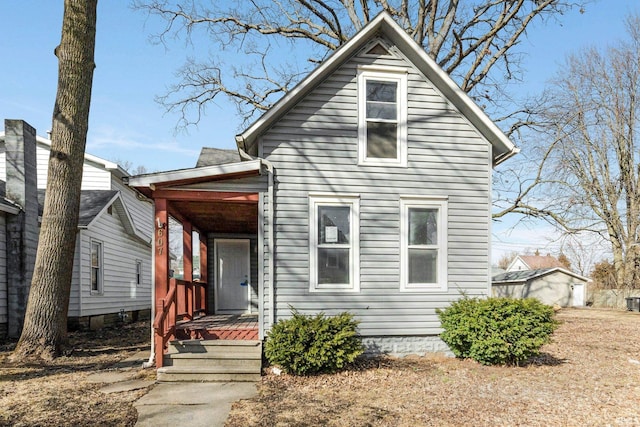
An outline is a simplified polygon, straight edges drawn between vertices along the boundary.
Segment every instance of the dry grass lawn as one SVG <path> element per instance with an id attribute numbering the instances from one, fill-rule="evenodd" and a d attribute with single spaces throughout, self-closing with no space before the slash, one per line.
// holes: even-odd
<path id="1" fill-rule="evenodd" d="M 471 361 L 432 357 L 403 359 L 382 359 L 339 374 L 300 378 L 284 375 L 263 377 L 257 398 L 236 403 L 227 422 L 227 427 L 267 426 L 527 426 L 640 426 L 640 313 L 586 309 L 568 309 L 557 313 L 562 324 L 554 335 L 554 342 L 543 347 L 541 355 L 525 367 L 486 367 Z"/>
<path id="2" fill-rule="evenodd" d="M 362 362 L 350 370 L 337 374 L 302 378 L 268 375 L 263 378 L 256 398 L 235 403 L 227 423 L 227 427 L 264 426 L 457 426 L 467 425 L 490 426 L 640 426 L 640 313 L 584 309 L 561 311 L 558 316 L 562 323 L 554 336 L 554 342 L 543 348 L 543 354 L 524 367 L 486 367 L 473 362 L 437 357 L 390 359 Z M 113 364 L 148 346 L 148 324 L 134 324 L 121 329 L 71 334 L 73 352 L 47 365 L 14 366 L 6 360 L 13 345 L 0 345 L 0 425 L 23 426 L 133 426 L 137 417 L 133 404 L 145 391 L 104 394 L 99 391 L 101 385 L 86 380 L 89 374 L 111 369 Z M 153 371 L 139 371 L 140 376 L 153 375 Z"/>
<path id="3" fill-rule="evenodd" d="M 91 382 L 87 380 L 87 376 L 93 373 L 110 370 L 116 362 L 123 360 L 140 350 L 149 349 L 149 322 L 139 322 L 116 329 L 106 329 L 94 332 L 78 332 L 70 334 L 70 342 L 72 349 L 67 356 L 61 357 L 46 365 L 38 363 L 19 365 L 9 363 L 8 358 L 16 343 L 0 345 L 0 426 L 133 426 L 137 419 L 137 411 L 132 407 L 133 403 L 147 391 L 138 391 L 104 394 L 98 390 L 105 384 Z M 154 371 L 139 371 L 139 376 L 155 375 Z"/>

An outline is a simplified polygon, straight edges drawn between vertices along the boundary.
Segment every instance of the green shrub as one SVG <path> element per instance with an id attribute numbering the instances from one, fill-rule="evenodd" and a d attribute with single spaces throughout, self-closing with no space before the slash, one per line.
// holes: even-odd
<path id="1" fill-rule="evenodd" d="M 549 342 L 551 335 L 558 325 L 552 307 L 545 305 L 533 298 L 523 299 L 499 298 L 478 299 L 465 297 L 444 310 L 437 310 L 444 331 L 440 336 L 458 358 L 470 358 L 487 365 L 496 364 L 505 364 L 518 365 L 537 354 L 542 345 Z"/>
<path id="2" fill-rule="evenodd" d="M 358 323 L 351 314 L 345 312 L 334 316 L 326 316 L 322 313 L 312 316 L 303 315 L 292 309 L 292 318 L 279 321 L 274 325 L 268 335 L 265 346 L 265 356 L 270 363 L 280 366 L 285 372 L 301 375 L 306 375 L 324 372 L 335 372 L 354 360 L 363 353 L 363 347 L 357 332 Z"/>

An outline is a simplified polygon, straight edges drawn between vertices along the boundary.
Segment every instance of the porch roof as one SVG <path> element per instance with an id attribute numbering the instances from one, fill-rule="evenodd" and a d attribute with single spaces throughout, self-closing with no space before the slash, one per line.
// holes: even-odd
<path id="1" fill-rule="evenodd" d="M 175 170 L 140 175 L 129 177 L 126 181 L 129 186 L 135 188 L 148 197 L 152 197 L 154 191 L 159 188 L 192 184 L 258 175 L 262 173 L 262 160 L 258 159 L 254 160 L 220 164 L 209 166 Z"/>
<path id="2" fill-rule="evenodd" d="M 155 199 L 166 199 L 169 203 L 169 214 L 181 222 L 188 220 L 199 232 L 210 233 L 256 234 L 258 221 L 258 195 L 254 193 L 219 191 L 211 191 L 199 189 L 187 188 L 191 185 L 206 182 L 220 181 L 260 175 L 262 171 L 262 160 L 256 160 L 215 165 L 140 175 L 129 178 L 128 185 L 135 188 L 148 197 Z"/>

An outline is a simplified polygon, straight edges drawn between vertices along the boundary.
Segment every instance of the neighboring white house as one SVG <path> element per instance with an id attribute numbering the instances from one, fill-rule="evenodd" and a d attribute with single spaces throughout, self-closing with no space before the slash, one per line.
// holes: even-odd
<path id="1" fill-rule="evenodd" d="M 579 307 L 585 305 L 586 289 L 589 279 L 560 267 L 529 270 L 519 270 L 499 274 L 493 277 L 492 286 L 492 295 L 498 297 L 525 298 L 531 297 L 535 298 L 548 305 L 558 305 L 562 307 Z"/>
<path id="2" fill-rule="evenodd" d="M 555 267 L 566 268 L 557 258 L 550 255 L 517 255 L 511 262 L 506 269 L 506 272 L 518 271 L 533 270 L 545 268 L 557 268 Z"/>
<path id="3" fill-rule="evenodd" d="M 465 296 L 487 296 L 490 292 L 490 229 L 492 168 L 519 151 L 486 115 L 388 14 L 382 13 L 353 36 L 236 139 L 240 160 L 219 163 L 220 153 L 206 153 L 214 162 L 201 158 L 200 167 L 131 177 L 129 184 L 155 200 L 158 231 L 164 233 L 167 214 L 181 217 L 208 239 L 209 313 L 257 313 L 261 338 L 277 320 L 290 317 L 292 307 L 304 314 L 350 312 L 360 321 L 359 330 L 369 350 L 396 353 L 421 352 L 446 348 L 437 335 L 442 331 L 436 311 Z M 165 297 L 169 259 L 159 248 L 156 252 L 156 301 Z"/>
<path id="4" fill-rule="evenodd" d="M 152 204 L 142 195 L 123 184 L 122 179 L 129 174 L 116 164 L 86 153 L 84 164 L 79 222 L 68 316 L 71 328 L 76 325 L 97 327 L 104 323 L 111 323 L 124 315 L 131 319 L 149 315 L 151 302 L 151 268 Z M 38 227 L 44 200 L 51 141 L 35 135 L 35 131 L 23 121 L 5 121 L 6 132 L 0 132 L 0 202 L 0 331 L 15 337 L 21 329 L 35 255 Z M 17 224 L 22 222 L 21 216 L 32 222 L 12 239 L 8 239 L 7 218 Z M 20 193 L 26 203 L 36 203 L 35 219 L 32 212 L 24 215 L 21 202 L 12 199 L 21 199 Z M 14 250 L 7 244 L 22 245 L 21 241 L 26 241 L 22 249 Z M 20 262 L 7 263 L 7 257 L 19 256 Z M 11 271 L 17 264 L 23 264 L 22 268 Z"/>

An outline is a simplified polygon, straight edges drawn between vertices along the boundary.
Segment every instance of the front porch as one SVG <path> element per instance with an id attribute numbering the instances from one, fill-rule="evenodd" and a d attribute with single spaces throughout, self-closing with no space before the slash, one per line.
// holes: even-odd
<path id="1" fill-rule="evenodd" d="M 261 361 L 262 318 L 257 314 L 261 310 L 260 299 L 263 291 L 261 270 L 263 247 L 262 238 L 263 199 L 268 187 L 266 169 L 261 160 L 241 161 L 234 163 L 204 165 L 196 168 L 149 174 L 130 178 L 129 184 L 153 200 L 155 209 L 154 220 L 154 274 L 155 306 L 154 331 L 156 368 L 176 368 L 171 353 L 181 354 L 178 364 L 183 364 L 182 358 L 196 358 L 182 354 L 188 350 L 198 353 L 215 348 L 217 364 L 227 356 L 221 355 L 225 349 L 232 353 L 239 353 L 237 347 L 257 345 L 260 352 L 256 357 Z M 183 265 L 171 266 L 179 257 Z M 182 244 L 176 244 L 177 236 Z"/>
<path id="2" fill-rule="evenodd" d="M 155 267 L 156 313 L 154 322 L 156 357 L 156 368 L 164 366 L 171 342 L 178 340 L 221 340 L 258 341 L 260 336 L 257 308 L 257 270 L 251 267 L 256 265 L 258 202 L 258 195 L 221 192 L 184 191 L 166 191 L 161 198 L 155 198 L 156 218 Z M 171 228 L 177 229 L 182 241 L 182 266 L 178 274 L 181 279 L 175 279 L 176 270 L 169 268 L 172 256 L 168 253 L 175 244 L 169 243 Z"/>
<path id="3" fill-rule="evenodd" d="M 259 340 L 258 319 L 258 314 L 219 314 L 217 315 L 204 315 L 193 320 L 189 320 L 180 322 L 176 325 L 176 339 L 182 339 L 228 340 Z"/>

